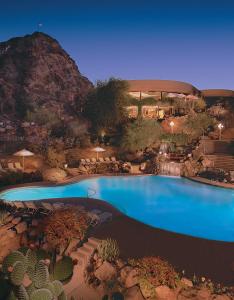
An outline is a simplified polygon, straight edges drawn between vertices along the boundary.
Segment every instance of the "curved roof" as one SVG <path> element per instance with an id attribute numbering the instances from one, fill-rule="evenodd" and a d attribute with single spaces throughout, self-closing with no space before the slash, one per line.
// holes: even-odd
<path id="1" fill-rule="evenodd" d="M 135 92 L 139 91 L 144 92 L 151 92 L 149 91 L 156 92 L 172 92 L 177 93 L 192 94 L 197 93 L 200 91 L 190 84 L 184 82 L 168 80 L 126 80 L 129 84 L 129 91 L 131 92 Z"/>
<path id="2" fill-rule="evenodd" d="M 234 97 L 234 92 L 233 90 L 219 89 L 206 89 L 201 91 L 203 96 L 206 97 Z"/>

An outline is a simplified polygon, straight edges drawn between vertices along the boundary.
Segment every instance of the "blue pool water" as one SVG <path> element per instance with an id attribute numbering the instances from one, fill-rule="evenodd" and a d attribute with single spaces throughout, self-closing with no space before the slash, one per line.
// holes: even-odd
<path id="1" fill-rule="evenodd" d="M 0 198 L 8 200 L 35 200 L 53 198 L 80 197 L 86 197 L 88 192 L 91 197 L 103 200 L 109 203 L 128 216 L 154 227 L 192 236 L 215 240 L 234 242 L 234 190 L 215 187 L 191 181 L 184 178 L 178 178 L 158 176 L 119 176 L 117 177 L 101 177 L 84 180 L 80 182 L 62 186 L 50 187 L 35 187 L 19 188 L 6 191 L 0 194 Z M 92 191 L 96 191 L 95 196 Z"/>

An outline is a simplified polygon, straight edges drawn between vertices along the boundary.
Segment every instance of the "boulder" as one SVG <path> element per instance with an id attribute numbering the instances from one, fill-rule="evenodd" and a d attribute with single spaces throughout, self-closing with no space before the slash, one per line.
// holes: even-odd
<path id="1" fill-rule="evenodd" d="M 211 291 L 210 290 L 206 288 L 204 288 L 200 289 L 197 293 L 197 298 L 200 300 L 206 300 L 210 299 L 211 293 Z"/>
<path id="2" fill-rule="evenodd" d="M 122 269 L 126 264 L 123 260 L 119 258 L 119 259 L 116 260 L 116 264 L 119 269 Z"/>
<path id="3" fill-rule="evenodd" d="M 228 297 L 230 296 L 224 295 L 213 295 L 211 299 L 214 300 L 232 300 L 233 298 Z"/>
<path id="4" fill-rule="evenodd" d="M 16 217 L 18 218 L 15 218 L 10 222 L 15 225 L 19 223 L 21 221 L 21 217 Z"/>
<path id="5" fill-rule="evenodd" d="M 15 227 L 17 234 L 20 234 L 26 231 L 27 231 L 27 223 L 26 222 L 22 222 L 17 225 Z"/>
<path id="6" fill-rule="evenodd" d="M 133 287 L 133 286 L 138 284 L 139 282 L 138 277 L 138 273 L 137 269 L 132 269 L 134 270 L 131 270 L 128 274 L 126 278 L 125 283 L 126 288 L 128 288 Z"/>
<path id="7" fill-rule="evenodd" d="M 33 219 L 32 222 L 32 226 L 37 227 L 39 223 L 40 222 L 36 219 Z"/>
<path id="8" fill-rule="evenodd" d="M 188 287 L 193 287 L 193 282 L 190 280 L 184 277 L 182 278 L 181 279 L 181 284 Z"/>
<path id="9" fill-rule="evenodd" d="M 143 300 L 145 299 L 142 294 L 140 288 L 138 286 L 134 286 L 134 287 L 129 288 L 126 292 L 124 296 L 125 296 L 124 300 Z"/>
<path id="10" fill-rule="evenodd" d="M 158 300 L 175 300 L 177 299 L 177 295 L 175 291 L 171 289 L 167 286 L 166 285 L 162 285 L 157 287 L 156 286 L 155 291 L 157 299 Z"/>
<path id="11" fill-rule="evenodd" d="M 57 182 L 63 181 L 66 177 L 67 175 L 65 171 L 61 169 L 57 168 L 50 168 L 52 169 L 47 169 L 42 172 L 42 176 L 44 181 Z"/>
<path id="12" fill-rule="evenodd" d="M 117 275 L 117 271 L 115 267 L 113 265 L 106 261 L 104 261 L 102 265 L 94 272 L 95 277 L 96 277 L 101 281 L 105 281 L 110 280 L 116 277 Z"/>

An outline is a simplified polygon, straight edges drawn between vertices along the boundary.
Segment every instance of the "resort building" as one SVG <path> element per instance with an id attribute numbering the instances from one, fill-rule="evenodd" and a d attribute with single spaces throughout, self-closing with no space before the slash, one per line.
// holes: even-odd
<path id="1" fill-rule="evenodd" d="M 216 104 L 223 101 L 234 101 L 234 92 L 233 90 L 219 89 L 207 89 L 201 91 L 203 97 L 209 106 L 210 105 Z"/>
<path id="2" fill-rule="evenodd" d="M 177 81 L 165 80 L 128 80 L 129 88 L 129 94 L 132 100 L 130 105 L 126 107 L 128 114 L 129 118 L 136 118 L 140 113 L 143 118 L 152 119 L 163 119 L 167 115 L 174 115 L 176 111 L 175 104 L 172 102 L 175 100 L 180 101 L 195 101 L 200 98 L 201 92 L 196 88 L 190 84 L 182 82 Z"/>

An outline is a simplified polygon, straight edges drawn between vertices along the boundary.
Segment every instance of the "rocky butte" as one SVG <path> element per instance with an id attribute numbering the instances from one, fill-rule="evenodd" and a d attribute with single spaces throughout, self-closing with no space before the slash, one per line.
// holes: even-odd
<path id="1" fill-rule="evenodd" d="M 55 39 L 41 32 L 36 32 L 28 36 L 13 38 L 5 42 L 0 43 L 0 115 L 5 115 L 9 118 L 23 118 L 26 110 L 35 107 L 44 107 L 55 111 L 59 109 L 65 114 L 72 115 L 82 110 L 82 106 L 86 95 L 92 87 L 92 83 L 85 77 L 81 75 L 78 68 L 73 59 L 69 56 Z"/>

